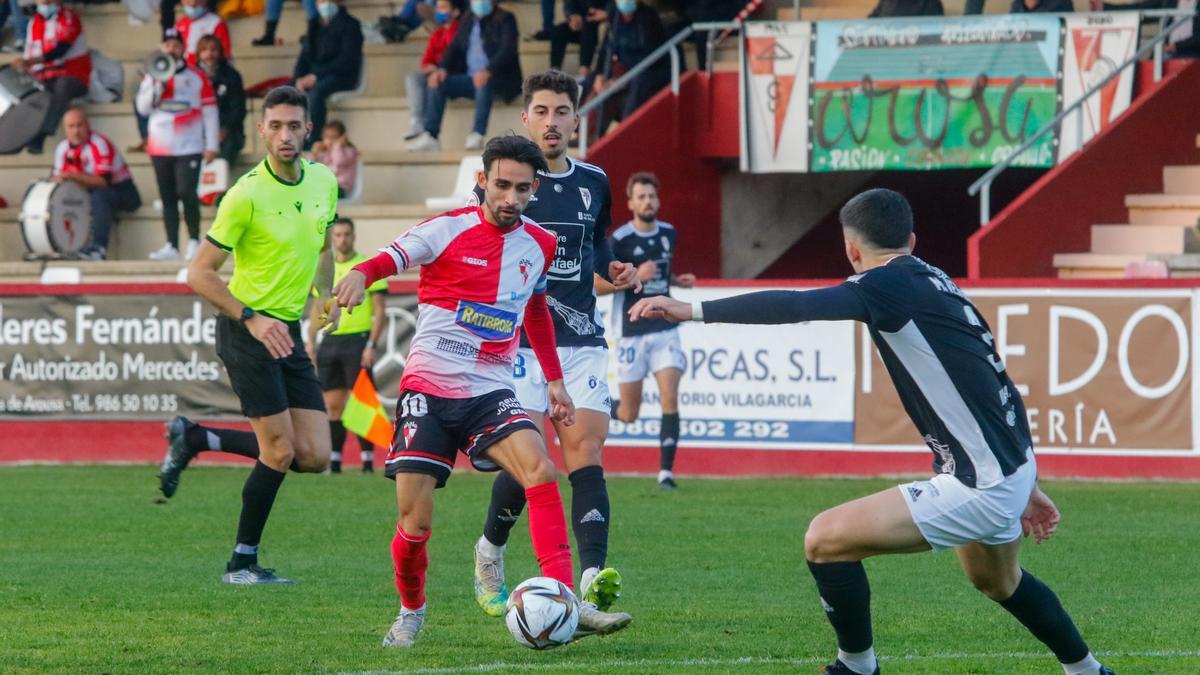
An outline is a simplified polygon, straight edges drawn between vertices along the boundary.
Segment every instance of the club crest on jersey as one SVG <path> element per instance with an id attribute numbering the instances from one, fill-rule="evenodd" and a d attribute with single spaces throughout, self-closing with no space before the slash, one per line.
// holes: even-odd
<path id="1" fill-rule="evenodd" d="M 532 261 L 523 258 L 519 262 L 519 270 L 522 277 L 523 285 L 528 285 L 529 272 L 532 267 Z"/>
<path id="2" fill-rule="evenodd" d="M 517 314 L 484 304 L 467 301 L 459 301 L 456 317 L 456 323 L 470 332 L 486 340 L 492 341 L 510 339 L 516 334 L 517 326 Z"/>
<path id="3" fill-rule="evenodd" d="M 586 210 L 590 208 L 592 201 L 592 196 L 589 189 L 584 187 L 580 187 L 579 189 L 581 196 L 582 201 Z"/>
<path id="4" fill-rule="evenodd" d="M 408 421 L 404 423 L 402 428 L 403 432 L 403 437 L 406 449 L 411 447 L 413 438 L 417 430 L 417 423 L 413 421 Z"/>

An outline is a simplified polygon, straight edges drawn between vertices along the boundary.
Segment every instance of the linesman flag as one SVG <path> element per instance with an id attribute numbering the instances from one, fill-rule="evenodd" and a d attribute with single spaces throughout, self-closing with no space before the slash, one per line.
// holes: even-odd
<path id="1" fill-rule="evenodd" d="M 386 448 L 391 446 L 394 430 L 378 397 L 377 392 L 369 377 L 367 368 L 360 371 L 342 415 L 342 421 L 345 428 L 366 439 L 375 445 Z"/>

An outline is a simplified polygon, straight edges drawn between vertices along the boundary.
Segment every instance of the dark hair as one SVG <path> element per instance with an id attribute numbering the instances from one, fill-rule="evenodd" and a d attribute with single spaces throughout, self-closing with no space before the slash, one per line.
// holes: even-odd
<path id="1" fill-rule="evenodd" d="M 348 217 L 337 217 L 333 223 L 333 227 L 344 225 L 349 227 L 353 233 L 355 229 L 355 225 L 352 219 Z"/>
<path id="2" fill-rule="evenodd" d="M 632 192 L 635 185 L 642 184 L 654 186 L 656 193 L 660 187 L 660 183 L 657 177 L 652 172 L 636 172 L 630 176 L 627 182 L 626 191 L 627 197 L 632 197 Z"/>
<path id="3" fill-rule="evenodd" d="M 208 46 L 215 46 L 219 52 L 218 62 L 225 62 L 227 58 L 223 44 L 220 41 L 216 36 L 211 34 L 201 37 L 197 44 L 196 51 L 197 55 Z"/>
<path id="4" fill-rule="evenodd" d="M 452 8 L 457 10 L 461 13 L 466 13 L 468 8 L 468 0 L 449 0 Z"/>
<path id="5" fill-rule="evenodd" d="M 559 70 L 551 69 L 531 75 L 525 79 L 523 86 L 524 105 L 527 109 L 537 91 L 548 91 L 561 94 L 566 94 L 570 100 L 573 111 L 577 109 L 580 93 L 578 82 L 574 78 Z"/>
<path id="6" fill-rule="evenodd" d="M 356 147 L 350 140 L 347 133 L 347 129 L 344 123 L 338 119 L 331 119 L 324 124 L 324 129 L 332 129 L 338 134 L 345 146 L 352 148 Z"/>
<path id="7" fill-rule="evenodd" d="M 262 108 L 264 113 L 271 108 L 280 105 L 298 106 L 304 109 L 306 120 L 308 116 L 308 100 L 306 96 L 293 86 L 284 85 L 273 88 L 266 95 L 263 100 Z"/>
<path id="8" fill-rule="evenodd" d="M 886 189 L 872 189 L 857 195 L 847 202 L 838 213 L 843 227 L 857 231 L 870 245 L 882 249 L 895 249 L 907 247 L 913 230 L 913 218 L 911 208 L 904 196 L 894 191 Z"/>
<path id="9" fill-rule="evenodd" d="M 507 159 L 531 166 L 536 171 L 548 171 L 548 165 L 542 152 L 536 143 L 525 137 L 514 134 L 494 137 L 486 143 L 482 157 L 485 174 L 489 173 L 495 161 L 501 159 Z"/>

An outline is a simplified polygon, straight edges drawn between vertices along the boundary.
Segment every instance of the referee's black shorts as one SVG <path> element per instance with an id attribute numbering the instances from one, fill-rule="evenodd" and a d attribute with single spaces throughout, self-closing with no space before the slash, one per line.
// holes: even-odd
<path id="1" fill-rule="evenodd" d="M 369 332 L 338 335 L 334 334 L 326 335 L 317 349 L 317 374 L 324 391 L 352 389 L 361 367 L 362 354 L 368 342 Z"/>
<path id="2" fill-rule="evenodd" d="M 299 322 L 286 322 L 294 344 L 292 353 L 281 359 L 273 358 L 264 345 L 251 334 L 241 322 L 224 316 L 217 318 L 216 349 L 226 368 L 233 388 L 241 403 L 243 415 L 251 418 L 275 415 L 291 408 L 325 411 L 324 400 L 320 383 L 305 351 Z"/>

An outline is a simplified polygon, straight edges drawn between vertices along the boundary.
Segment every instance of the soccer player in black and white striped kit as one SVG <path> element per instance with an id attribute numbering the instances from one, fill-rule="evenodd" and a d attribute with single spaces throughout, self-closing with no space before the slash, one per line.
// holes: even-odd
<path id="1" fill-rule="evenodd" d="M 1020 539 L 1033 533 L 1038 544 L 1052 535 L 1061 518 L 1056 506 L 1037 486 L 1035 458 L 1024 405 L 995 350 L 990 330 L 970 301 L 944 272 L 913 256 L 912 212 L 903 195 L 878 188 L 856 196 L 840 210 L 847 256 L 856 274 L 838 286 L 807 291 L 766 291 L 689 305 L 663 296 L 641 300 L 630 309 L 631 320 L 667 318 L 712 323 L 780 324 L 827 320 L 855 320 L 866 324 L 909 416 L 934 454 L 935 477 L 902 485 L 843 504 L 816 515 L 805 536 L 805 556 L 839 643 L 838 660 L 822 669 L 829 674 L 878 673 L 870 620 L 870 590 L 862 560 L 871 556 L 953 548 L 973 585 L 1008 611 L 1055 654 L 1067 675 L 1112 674 L 1094 657 L 1053 591 L 1019 565 Z"/>

